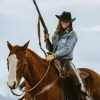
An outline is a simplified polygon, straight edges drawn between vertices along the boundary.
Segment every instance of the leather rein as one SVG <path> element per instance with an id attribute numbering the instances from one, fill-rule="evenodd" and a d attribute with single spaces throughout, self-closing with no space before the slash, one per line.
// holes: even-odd
<path id="1" fill-rule="evenodd" d="M 57 82 L 60 77 L 58 77 L 58 78 L 43 88 L 40 90 L 42 91 L 40 91 L 35 94 L 34 95 L 33 97 L 35 100 L 36 96 L 37 96 L 45 92 L 54 86 Z M 50 68 L 50 62 L 49 60 L 49 64 L 47 69 L 44 75 L 43 76 L 36 85 L 34 85 L 31 89 L 27 90 L 26 89 L 22 92 L 24 92 L 28 93 L 32 91 L 39 86 L 41 82 L 45 79 L 46 75 L 47 75 Z M 25 64 L 27 64 L 26 62 Z"/>

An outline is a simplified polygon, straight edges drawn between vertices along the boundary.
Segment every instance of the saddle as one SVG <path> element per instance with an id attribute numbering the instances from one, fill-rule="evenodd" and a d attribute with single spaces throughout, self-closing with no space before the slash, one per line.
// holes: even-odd
<path id="1" fill-rule="evenodd" d="M 89 76 L 89 74 L 87 72 L 83 71 L 81 71 L 78 69 L 80 73 L 80 75 L 83 79 L 87 79 Z"/>
<path id="2" fill-rule="evenodd" d="M 54 61 L 53 59 L 53 63 L 57 70 L 58 70 L 59 76 L 59 77 L 64 78 L 68 77 L 70 72 L 65 73 L 65 71 L 63 69 L 59 60 L 55 59 Z M 79 73 L 81 78 L 85 80 L 86 79 L 90 76 L 89 75 L 87 72 L 79 70 L 78 68 L 77 70 Z"/>

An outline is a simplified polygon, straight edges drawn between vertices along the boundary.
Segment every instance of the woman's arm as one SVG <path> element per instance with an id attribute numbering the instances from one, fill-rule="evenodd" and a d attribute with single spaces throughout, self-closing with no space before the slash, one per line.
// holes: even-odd
<path id="1" fill-rule="evenodd" d="M 44 36 L 44 40 L 46 44 L 46 48 L 47 48 L 49 52 L 53 52 L 53 47 L 51 43 L 49 38 L 49 34 L 47 34 Z"/>
<path id="2" fill-rule="evenodd" d="M 54 56 L 57 57 L 62 57 L 68 54 L 73 51 L 74 48 L 76 44 L 77 40 L 77 36 L 74 34 L 70 36 L 65 44 L 65 46 L 59 50 L 54 53 Z"/>

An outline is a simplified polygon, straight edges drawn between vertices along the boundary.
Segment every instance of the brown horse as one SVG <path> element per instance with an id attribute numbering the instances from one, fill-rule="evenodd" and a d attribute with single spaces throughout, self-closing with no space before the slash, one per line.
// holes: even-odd
<path id="1" fill-rule="evenodd" d="M 63 90 L 62 81 L 61 79 L 57 80 L 58 79 L 58 76 L 56 68 L 46 61 L 39 56 L 34 52 L 29 49 L 27 49 L 29 41 L 24 46 L 20 46 L 16 45 L 17 46 L 12 46 L 8 41 L 7 43 L 8 47 L 10 51 L 9 55 L 7 59 L 8 63 L 9 74 L 8 77 L 8 83 L 9 87 L 13 89 L 17 88 L 23 76 L 27 83 L 27 89 L 31 89 L 29 91 L 27 90 L 25 91 L 27 95 L 28 95 L 26 100 L 31 100 L 30 98 L 38 100 L 63 100 L 64 94 Z M 96 100 L 100 100 L 100 76 L 95 72 L 89 69 L 85 68 L 83 68 L 79 69 L 86 72 L 90 75 L 89 76 L 85 81 L 85 84 L 92 98 L 93 98 Z M 68 100 L 86 100 L 81 98 L 84 98 L 79 96 L 81 96 L 79 92 L 76 91 L 73 85 L 72 80 L 71 82 L 69 77 L 68 80 L 67 84 L 66 84 L 68 88 L 67 87 L 68 95 Z M 51 84 L 52 82 L 54 82 L 54 84 Z M 55 82 L 56 79 L 57 81 Z"/>

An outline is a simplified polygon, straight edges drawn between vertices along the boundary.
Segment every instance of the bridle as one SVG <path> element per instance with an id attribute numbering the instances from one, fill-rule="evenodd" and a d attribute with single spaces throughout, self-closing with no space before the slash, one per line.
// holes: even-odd
<path id="1" fill-rule="evenodd" d="M 19 94 L 15 93 L 12 88 L 8 85 L 8 82 L 7 85 L 10 89 L 11 93 L 16 96 L 22 96 L 24 94 L 23 89 L 21 94 Z M 9 70 L 9 65 L 8 60 L 7 58 L 7 62 L 8 72 Z"/>

